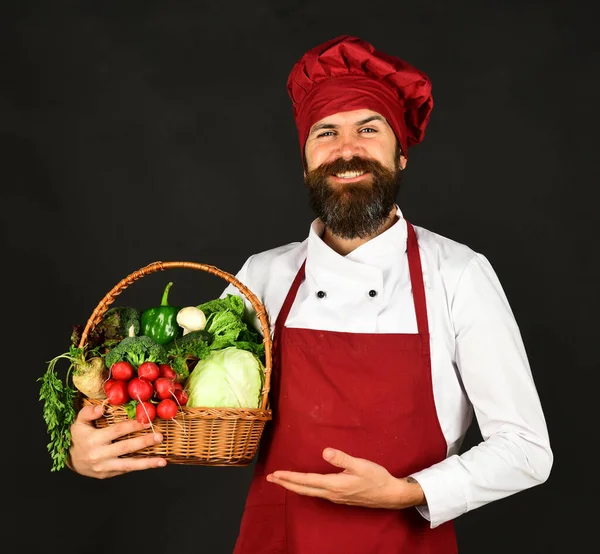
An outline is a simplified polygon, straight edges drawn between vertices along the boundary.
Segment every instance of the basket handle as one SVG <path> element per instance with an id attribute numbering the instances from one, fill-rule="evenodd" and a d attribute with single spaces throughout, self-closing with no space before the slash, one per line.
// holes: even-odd
<path id="1" fill-rule="evenodd" d="M 222 278 L 242 292 L 252 305 L 260 322 L 263 335 L 263 341 L 265 348 L 265 380 L 262 392 L 262 410 L 267 409 L 268 395 L 270 388 L 270 379 L 272 364 L 272 344 L 269 323 L 265 308 L 256 295 L 234 276 L 214 266 L 200 263 L 181 261 L 174 261 L 166 262 L 156 261 L 128 275 L 110 290 L 98 304 L 89 318 L 82 334 L 78 347 L 83 349 L 89 334 L 100 321 L 105 313 L 118 296 L 128 287 L 136 281 L 154 272 L 177 268 L 189 268 L 207 272 Z"/>

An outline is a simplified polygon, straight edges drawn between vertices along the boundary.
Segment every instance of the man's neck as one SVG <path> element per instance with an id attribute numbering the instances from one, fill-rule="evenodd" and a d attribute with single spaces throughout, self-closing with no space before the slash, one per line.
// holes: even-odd
<path id="1" fill-rule="evenodd" d="M 394 206 L 388 217 L 376 232 L 372 235 L 367 237 L 361 238 L 348 239 L 342 238 L 332 233 L 330 229 L 326 226 L 322 239 L 327 245 L 337 253 L 343 256 L 345 256 L 357 248 L 381 234 L 392 226 L 397 220 L 397 210 Z"/>

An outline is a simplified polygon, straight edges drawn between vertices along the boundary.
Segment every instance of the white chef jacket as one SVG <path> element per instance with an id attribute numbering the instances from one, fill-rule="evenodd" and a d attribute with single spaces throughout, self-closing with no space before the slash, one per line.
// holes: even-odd
<path id="1" fill-rule="evenodd" d="M 547 481 L 553 461 L 546 423 L 518 326 L 497 276 L 487 258 L 466 246 L 420 227 L 414 225 L 421 255 L 430 332 L 433 390 L 438 419 L 447 444 L 447 459 L 412 475 L 422 487 L 428 505 L 417 508 L 433 528 L 466 512 Z M 267 312 L 271 331 L 294 278 L 306 258 L 306 278 L 301 285 L 285 326 L 355 333 L 418 333 L 406 249 L 407 234 L 406 221 L 398 207 L 396 224 L 343 257 L 325 244 L 321 238 L 325 226 L 318 219 L 313 222 L 307 239 L 250 256 L 236 276 L 261 300 Z M 484 441 L 458 456 L 458 452 L 474 412 Z M 243 296 L 250 318 L 260 332 L 261 328 L 250 302 L 231 284 L 224 292 Z"/>

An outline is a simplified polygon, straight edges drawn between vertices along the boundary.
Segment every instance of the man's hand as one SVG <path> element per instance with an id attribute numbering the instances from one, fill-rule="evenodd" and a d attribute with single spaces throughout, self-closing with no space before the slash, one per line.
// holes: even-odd
<path id="1" fill-rule="evenodd" d="M 327 447 L 323 452 L 323 458 L 334 466 L 344 468 L 342 472 L 327 474 L 303 473 L 278 470 L 266 476 L 267 480 L 298 494 L 322 498 L 340 504 L 377 508 L 400 509 L 425 504 L 424 492 L 416 481 L 410 482 L 406 479 L 393 477 L 384 467 L 367 460 L 353 457 L 341 451 Z"/>
<path id="2" fill-rule="evenodd" d="M 120 458 L 125 454 L 129 454 L 162 441 L 162 435 L 153 433 L 147 433 L 141 436 L 121 441 L 115 441 L 119 437 L 148 428 L 150 424 L 141 424 L 134 419 L 97 429 L 92 422 L 102 416 L 103 410 L 101 406 L 86 406 L 78 414 L 71 428 L 72 441 L 68 466 L 74 471 L 82 475 L 101 479 L 116 476 L 128 472 L 166 466 L 166 460 L 162 458 L 150 457 L 142 457 L 136 458 L 130 457 Z"/>

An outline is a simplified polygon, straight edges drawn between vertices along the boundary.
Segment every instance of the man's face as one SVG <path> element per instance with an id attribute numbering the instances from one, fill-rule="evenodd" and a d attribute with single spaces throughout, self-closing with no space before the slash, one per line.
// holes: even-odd
<path id="1" fill-rule="evenodd" d="M 396 200 L 400 182 L 400 174 L 406 163 L 406 159 L 400 153 L 397 139 L 392 129 L 384 118 L 374 111 L 363 109 L 334 114 L 319 121 L 312 126 L 305 147 L 305 182 L 311 194 L 311 204 L 317 215 L 334 234 L 346 239 L 365 238 L 374 234 L 388 218 Z"/>

